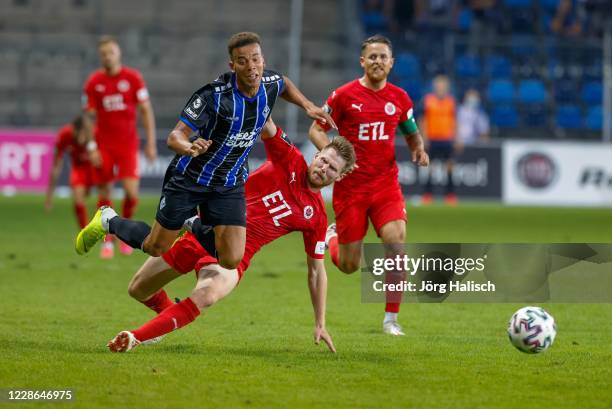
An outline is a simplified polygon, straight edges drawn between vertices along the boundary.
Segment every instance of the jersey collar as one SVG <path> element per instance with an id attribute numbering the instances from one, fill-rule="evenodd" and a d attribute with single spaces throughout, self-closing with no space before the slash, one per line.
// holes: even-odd
<path id="1" fill-rule="evenodd" d="M 236 93 L 242 98 L 249 102 L 253 102 L 257 100 L 257 98 L 263 93 L 261 92 L 265 92 L 263 82 L 263 78 L 260 82 L 260 86 L 258 90 L 257 94 L 252 97 L 248 97 L 243 94 L 239 89 L 237 86 L 236 74 L 232 72 L 231 82 L 232 80 L 232 86 L 234 90 L 235 94 Z"/>

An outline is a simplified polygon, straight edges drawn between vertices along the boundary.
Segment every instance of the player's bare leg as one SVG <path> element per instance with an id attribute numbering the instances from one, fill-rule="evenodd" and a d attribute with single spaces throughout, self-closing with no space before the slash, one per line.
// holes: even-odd
<path id="1" fill-rule="evenodd" d="M 131 219 L 135 211 L 138 202 L 139 180 L 138 178 L 125 178 L 121 181 L 123 186 L 125 194 L 122 207 L 122 217 L 127 219 Z M 126 255 L 130 255 L 133 251 L 132 247 L 131 247 L 122 241 L 119 241 L 120 250 L 122 254 Z"/>
<path id="2" fill-rule="evenodd" d="M 163 227 L 156 221 L 155 221 L 149 233 L 145 239 L 142 246 L 143 251 L 152 256 L 157 257 L 168 251 L 174 241 L 178 236 L 180 230 L 169 230 Z"/>
<path id="3" fill-rule="evenodd" d="M 98 208 L 105 206 L 112 206 L 111 196 L 112 190 L 112 183 L 104 183 L 97 186 L 98 194 Z M 104 259 L 109 259 L 114 256 L 114 252 L 113 235 L 107 234 L 104 239 L 104 242 L 101 247 L 100 252 L 100 257 Z"/>
<path id="4" fill-rule="evenodd" d="M 152 298 L 162 291 L 163 287 L 175 279 L 181 276 L 181 274 L 172 269 L 162 257 L 149 257 L 132 278 L 128 287 L 128 292 L 131 297 L 145 304 Z"/>
<path id="5" fill-rule="evenodd" d="M 227 269 L 232 269 L 236 268 L 244 256 L 244 252 L 246 240 L 246 228 L 242 226 L 235 226 L 219 225 L 214 227 L 215 245 L 217 252 L 217 256 L 220 266 Z"/>
<path id="6" fill-rule="evenodd" d="M 140 344 L 159 337 L 193 322 L 199 316 L 200 311 L 214 304 L 229 294 L 235 287 L 238 282 L 238 274 L 236 270 L 229 270 L 215 264 L 203 267 L 198 273 L 198 281 L 190 296 L 184 300 L 166 309 L 157 316 L 134 331 L 122 331 L 106 345 L 113 352 L 127 352 Z"/>
<path id="7" fill-rule="evenodd" d="M 72 192 L 74 208 L 75 215 L 80 228 L 82 228 L 86 226 L 89 220 L 87 212 L 86 202 L 87 196 L 87 187 L 82 185 L 77 185 L 72 187 Z"/>
<path id="8" fill-rule="evenodd" d="M 406 224 L 404 220 L 396 220 L 387 223 L 381 227 L 379 234 L 385 248 L 386 257 L 393 258 L 404 253 L 404 246 L 406 230 Z M 385 309 L 385 317 L 383 321 L 383 331 L 388 334 L 393 335 L 405 335 L 397 321 L 397 318 L 401 304 L 402 292 L 393 292 L 386 294 L 387 301 Z M 387 273 L 386 282 L 398 282 L 405 279 L 405 271 Z"/>

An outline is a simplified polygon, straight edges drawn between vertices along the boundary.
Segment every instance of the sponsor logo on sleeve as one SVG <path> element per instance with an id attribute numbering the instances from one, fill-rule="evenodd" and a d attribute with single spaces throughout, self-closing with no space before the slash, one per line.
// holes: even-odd
<path id="1" fill-rule="evenodd" d="M 206 105 L 200 96 L 195 95 L 184 110 L 187 115 L 194 120 L 199 118 L 203 111 Z"/>
<path id="2" fill-rule="evenodd" d="M 320 255 L 324 255 L 325 253 L 325 242 L 323 241 L 319 241 L 316 243 L 315 250 L 315 254 Z"/>

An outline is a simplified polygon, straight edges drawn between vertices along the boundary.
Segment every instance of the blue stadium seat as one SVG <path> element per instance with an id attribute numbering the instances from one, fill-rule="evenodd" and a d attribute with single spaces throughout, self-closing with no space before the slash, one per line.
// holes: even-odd
<path id="1" fill-rule="evenodd" d="M 545 88 L 543 82 L 539 80 L 524 80 L 519 83 L 517 94 L 517 100 L 523 103 L 536 104 L 542 104 L 546 102 L 547 93 Z"/>
<path id="2" fill-rule="evenodd" d="M 395 74 L 402 79 L 407 78 L 420 78 L 420 63 L 418 58 L 414 55 L 408 52 L 401 52 L 396 56 L 393 70 Z"/>
<path id="3" fill-rule="evenodd" d="M 506 7 L 515 8 L 526 8 L 531 7 L 532 3 L 532 0 L 504 0 L 503 2 Z"/>
<path id="4" fill-rule="evenodd" d="M 472 23 L 473 17 L 473 13 L 471 9 L 466 7 L 460 11 L 457 21 L 457 23 L 459 30 L 464 31 L 469 31 L 470 28 Z"/>
<path id="5" fill-rule="evenodd" d="M 506 57 L 498 55 L 491 55 L 486 58 L 485 63 L 486 71 L 492 78 L 497 79 L 503 79 L 510 78 L 512 74 L 512 66 L 510 62 Z"/>
<path id="6" fill-rule="evenodd" d="M 487 91 L 487 97 L 490 102 L 495 104 L 499 103 L 510 102 L 514 100 L 514 88 L 512 82 L 508 80 L 494 80 L 489 83 Z"/>
<path id="7" fill-rule="evenodd" d="M 554 97 L 556 102 L 562 104 L 566 103 L 570 103 L 576 101 L 578 94 L 578 88 L 576 82 L 572 80 L 562 78 L 554 83 Z"/>
<path id="8" fill-rule="evenodd" d="M 493 108 L 491 116 L 491 122 L 496 126 L 503 128 L 516 128 L 518 125 L 518 114 L 515 108 L 511 105 L 498 105 Z"/>
<path id="9" fill-rule="evenodd" d="M 540 6 L 548 13 L 555 13 L 557 10 L 559 2 L 559 0 L 539 0 Z"/>
<path id="10" fill-rule="evenodd" d="M 587 128 L 590 130 L 599 131 L 603 128 L 603 111 L 601 106 L 593 106 L 588 109 L 585 120 L 586 129 Z"/>
<path id="11" fill-rule="evenodd" d="M 582 128 L 582 118 L 580 110 L 577 105 L 562 105 L 557 108 L 556 117 L 556 122 L 559 127 L 566 129 L 578 129 Z"/>
<path id="12" fill-rule="evenodd" d="M 399 86 L 406 91 L 416 105 L 423 95 L 422 85 L 419 79 L 414 78 L 412 79 L 404 79 L 399 82 Z"/>
<path id="13" fill-rule="evenodd" d="M 467 54 L 458 57 L 455 63 L 455 70 L 458 77 L 463 78 L 475 78 L 479 76 L 481 72 L 479 57 Z"/>
<path id="14" fill-rule="evenodd" d="M 544 105 L 536 104 L 527 106 L 525 110 L 521 114 L 521 121 L 524 126 L 531 127 L 546 127 L 548 119 L 547 111 Z"/>
<path id="15" fill-rule="evenodd" d="M 581 92 L 581 98 L 583 102 L 589 105 L 596 105 L 601 104 L 603 95 L 603 88 L 602 83 L 594 81 L 590 81 L 585 84 L 584 85 Z"/>

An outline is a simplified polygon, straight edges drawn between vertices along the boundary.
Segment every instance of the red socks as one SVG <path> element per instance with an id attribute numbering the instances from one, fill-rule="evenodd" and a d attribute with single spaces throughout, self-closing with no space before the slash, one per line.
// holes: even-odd
<path id="1" fill-rule="evenodd" d="M 165 290 L 161 289 L 151 297 L 147 300 L 141 302 L 146 306 L 155 312 L 159 314 L 160 313 L 167 308 L 168 308 L 175 304 L 170 300 Z"/>
<path id="2" fill-rule="evenodd" d="M 138 199 L 136 198 L 131 198 L 127 196 L 126 196 L 123 202 L 122 209 L 122 217 L 126 218 L 127 219 L 131 219 L 135 211 L 135 209 L 138 203 Z"/>
<path id="3" fill-rule="evenodd" d="M 168 333 L 185 326 L 192 322 L 199 316 L 200 312 L 198 308 L 189 297 L 186 299 L 165 309 L 158 315 L 134 331 L 131 331 L 138 340 L 142 342 Z"/>
<path id="4" fill-rule="evenodd" d="M 81 229 L 85 227 L 88 223 L 88 218 L 87 209 L 85 205 L 83 204 L 79 204 L 75 203 L 74 206 L 74 211 L 79 225 Z"/>
<path id="5" fill-rule="evenodd" d="M 339 249 L 338 238 L 339 237 L 335 236 L 331 238 L 330 239 L 328 245 L 329 249 L 329 253 L 332 261 L 334 265 L 339 266 Z"/>

